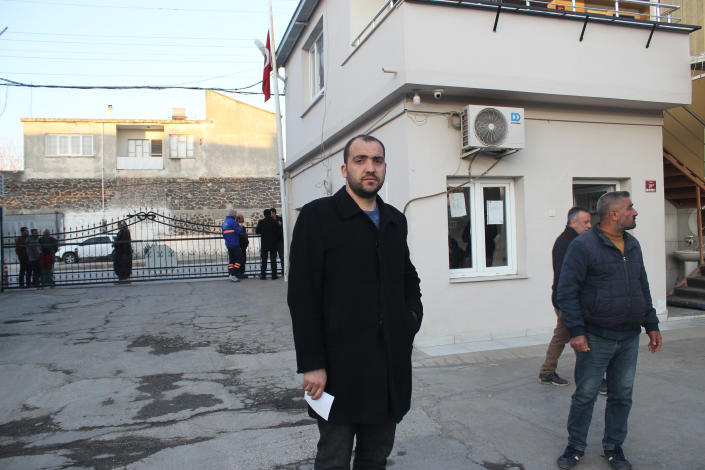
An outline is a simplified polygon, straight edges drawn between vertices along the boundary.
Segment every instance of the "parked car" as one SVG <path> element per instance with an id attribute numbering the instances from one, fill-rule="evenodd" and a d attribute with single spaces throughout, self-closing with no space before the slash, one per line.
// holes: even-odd
<path id="1" fill-rule="evenodd" d="M 87 238 L 78 243 L 60 244 L 58 252 L 56 254 L 56 258 L 61 260 L 67 264 L 77 263 L 79 260 L 98 259 L 111 259 L 113 250 L 113 244 L 114 237 L 107 235 L 100 235 Z"/>

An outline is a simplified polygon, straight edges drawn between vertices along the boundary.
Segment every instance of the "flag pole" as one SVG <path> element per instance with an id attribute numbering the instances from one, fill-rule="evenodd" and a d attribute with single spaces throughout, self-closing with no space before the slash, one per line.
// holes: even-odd
<path id="1" fill-rule="evenodd" d="M 288 240 L 288 221 L 289 217 L 288 210 L 286 184 L 284 173 L 285 160 L 284 159 L 282 125 L 281 119 L 279 93 L 279 75 L 275 51 L 276 51 L 274 30 L 272 0 L 269 0 L 270 24 L 270 35 L 271 59 L 273 78 L 274 91 L 276 122 L 277 132 L 278 161 L 282 214 L 283 236 L 284 259 L 282 260 L 282 264 L 284 272 L 284 282 L 288 281 L 288 275 L 289 271 L 288 262 L 289 245 Z"/>

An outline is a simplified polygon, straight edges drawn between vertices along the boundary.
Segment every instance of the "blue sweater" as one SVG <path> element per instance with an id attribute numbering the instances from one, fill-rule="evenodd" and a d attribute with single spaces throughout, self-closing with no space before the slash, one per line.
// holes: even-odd
<path id="1" fill-rule="evenodd" d="M 572 337 L 584 335 L 586 332 L 610 339 L 621 340 L 638 334 L 643 325 L 647 332 L 658 329 L 658 321 L 651 297 L 641 249 L 636 238 L 625 232 L 624 237 L 625 244 L 624 255 L 596 226 L 575 239 L 569 246 L 564 259 L 558 284 L 557 301 L 562 314 L 562 318 Z"/>

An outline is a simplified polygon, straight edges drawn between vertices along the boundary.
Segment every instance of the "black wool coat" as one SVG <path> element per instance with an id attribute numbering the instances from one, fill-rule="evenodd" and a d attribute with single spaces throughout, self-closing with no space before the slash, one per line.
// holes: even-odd
<path id="1" fill-rule="evenodd" d="M 296 222 L 291 245 L 288 297 L 299 373 L 324 368 L 327 374 L 326 391 L 335 397 L 329 418 L 333 423 L 378 423 L 393 417 L 398 423 L 410 408 L 411 389 L 411 354 L 413 338 L 420 327 L 423 313 L 419 277 L 410 259 L 407 243 L 407 223 L 403 214 L 377 197 L 380 216 L 379 230 L 343 188 L 333 196 L 316 200 L 303 207 Z M 317 416 L 309 409 L 311 416 Z"/>

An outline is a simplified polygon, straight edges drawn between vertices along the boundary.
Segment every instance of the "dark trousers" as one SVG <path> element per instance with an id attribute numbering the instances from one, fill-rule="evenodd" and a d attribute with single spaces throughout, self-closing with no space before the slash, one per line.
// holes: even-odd
<path id="1" fill-rule="evenodd" d="M 284 250 L 283 241 L 279 241 L 277 247 L 277 252 L 281 265 L 281 270 L 280 272 L 283 277 L 284 273 Z"/>
<path id="2" fill-rule="evenodd" d="M 28 258 L 20 258 L 19 261 L 20 265 L 19 272 L 19 286 L 22 287 L 31 285 L 31 275 L 32 271 L 30 263 Z"/>
<path id="3" fill-rule="evenodd" d="M 387 459 L 393 448 L 396 424 L 393 420 L 376 424 L 346 424 L 332 423 L 319 419 L 318 424 L 320 435 L 315 462 L 314 470 L 349 470 L 353 447 L 353 441 L 356 440 L 353 470 L 382 470 L 386 468 Z"/>
<path id="4" fill-rule="evenodd" d="M 41 268 L 40 262 L 37 258 L 37 260 L 30 261 L 31 270 L 32 276 L 32 285 L 36 287 L 40 286 Z"/>
<path id="5" fill-rule="evenodd" d="M 243 252 L 240 246 L 227 246 L 229 260 L 228 269 L 229 274 L 236 277 L 240 279 L 244 277 L 244 261 Z"/>
<path id="6" fill-rule="evenodd" d="M 272 275 L 272 279 L 277 279 L 277 264 L 276 260 L 277 256 L 276 248 L 261 248 L 261 269 L 260 278 L 266 278 L 266 270 L 267 258 L 270 257 L 270 262 Z"/>

